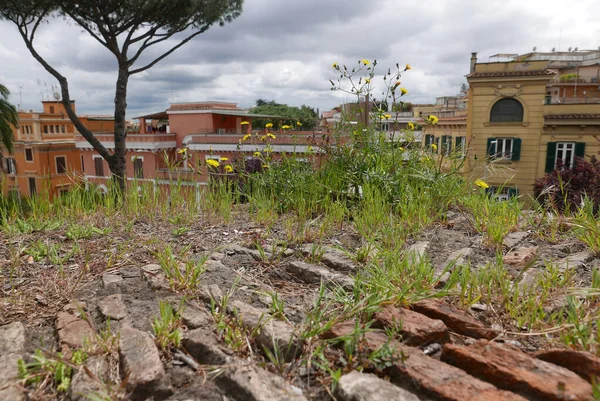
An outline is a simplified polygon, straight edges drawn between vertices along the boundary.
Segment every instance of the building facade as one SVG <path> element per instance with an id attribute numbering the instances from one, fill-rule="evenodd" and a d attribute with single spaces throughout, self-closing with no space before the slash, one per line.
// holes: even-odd
<path id="1" fill-rule="evenodd" d="M 18 111 L 19 127 L 13 129 L 14 146 L 13 153 L 9 154 L 5 151 L 4 168 L 5 174 L 2 175 L 2 188 L 5 195 L 10 193 L 28 196 L 43 194 L 52 197 L 66 192 L 78 182 L 82 168 L 82 159 L 79 151 L 76 147 L 74 138 L 77 133 L 75 126 L 68 117 L 61 101 L 42 101 L 43 111 Z M 81 122 L 93 132 L 112 130 L 114 126 L 113 118 L 107 117 L 80 116 Z M 75 111 L 75 101 L 71 105 Z"/>

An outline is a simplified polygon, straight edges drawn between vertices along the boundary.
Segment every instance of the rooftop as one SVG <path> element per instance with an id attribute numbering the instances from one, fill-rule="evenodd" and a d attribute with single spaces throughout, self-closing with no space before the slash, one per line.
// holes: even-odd
<path id="1" fill-rule="evenodd" d="M 477 78 L 500 77 L 506 77 L 529 76 L 552 76 L 556 74 L 555 72 L 545 69 L 540 70 L 534 70 L 512 71 L 501 71 L 479 72 L 475 72 L 467 75 L 467 78 Z"/>

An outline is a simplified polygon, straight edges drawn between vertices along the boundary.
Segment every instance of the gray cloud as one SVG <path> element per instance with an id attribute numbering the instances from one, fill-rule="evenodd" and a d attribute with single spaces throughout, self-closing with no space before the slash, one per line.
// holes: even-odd
<path id="1" fill-rule="evenodd" d="M 497 53 L 524 53 L 536 45 L 540 51 L 560 47 L 596 48 L 600 43 L 600 31 L 594 19 L 595 10 L 600 9 L 600 0 L 579 0 L 577 7 L 566 7 L 556 0 L 492 0 L 485 2 L 473 0 L 371 0 L 246 0 L 242 16 L 224 27 L 216 26 L 192 41 L 150 70 L 130 78 L 128 117 L 166 109 L 171 101 L 224 100 L 250 107 L 258 97 L 296 105 L 307 104 L 324 110 L 350 98 L 338 92 L 331 92 L 328 80 L 337 78 L 330 65 L 334 62 L 355 65 L 357 59 L 378 59 L 381 73 L 396 63 L 411 63 L 413 70 L 403 75 L 402 82 L 409 91 L 406 101 L 427 102 L 438 96 L 456 94 L 468 71 L 470 53 L 478 50 L 480 62 Z M 113 114 L 115 74 L 115 58 L 79 28 L 60 20 L 44 26 L 38 35 L 38 50 L 67 77 L 80 113 Z M 39 109 L 45 86 L 38 86 L 38 80 L 52 85 L 56 82 L 30 55 L 13 26 L 6 22 L 0 22 L 0 54 L 4 55 L 0 69 L 0 80 L 13 92 L 11 101 L 21 103 L 21 87 L 24 108 Z M 140 66 L 151 60 L 176 42 L 172 41 L 146 54 L 140 61 Z"/>

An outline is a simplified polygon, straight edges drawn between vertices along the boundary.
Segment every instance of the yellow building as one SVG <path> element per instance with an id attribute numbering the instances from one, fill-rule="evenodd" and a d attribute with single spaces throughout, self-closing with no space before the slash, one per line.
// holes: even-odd
<path id="1" fill-rule="evenodd" d="M 466 76 L 469 83 L 467 117 L 440 118 L 438 126 L 430 130 L 424 138 L 424 146 L 436 144 L 439 152 L 447 152 L 456 146 L 467 147 L 466 173 L 472 178 L 481 178 L 490 184 L 492 190 L 501 200 L 517 194 L 526 202 L 533 193 L 533 186 L 536 179 L 555 169 L 558 161 L 564 165 L 572 165 L 576 157 L 582 157 L 588 160 L 600 151 L 600 98 L 598 81 L 600 77 L 600 51 L 530 53 L 523 55 L 511 55 L 507 61 L 482 63 L 477 63 L 476 52 L 471 55 L 471 72 Z"/>

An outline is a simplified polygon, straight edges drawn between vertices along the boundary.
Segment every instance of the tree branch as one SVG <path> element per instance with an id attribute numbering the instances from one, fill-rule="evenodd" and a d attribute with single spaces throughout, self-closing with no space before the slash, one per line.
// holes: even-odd
<path id="1" fill-rule="evenodd" d="M 156 64 L 162 60 L 167 57 L 179 48 L 188 42 L 195 37 L 209 29 L 209 26 L 204 26 L 196 32 L 180 42 L 180 43 L 173 47 L 168 51 L 151 62 L 145 66 L 134 70 L 130 71 L 130 76 L 144 71 L 151 68 Z"/>
<path id="2" fill-rule="evenodd" d="M 34 48 L 33 42 L 36 31 L 44 17 L 39 17 L 34 25 L 29 36 L 27 36 L 27 28 L 20 24 L 18 26 L 18 30 L 25 42 L 26 46 L 34 58 L 52 75 L 58 80 L 61 87 L 62 102 L 69 117 L 81 134 L 104 159 L 109 160 L 111 155 L 104 145 L 88 130 L 75 113 L 72 108 L 67 79 L 63 76 L 44 59 Z"/>

